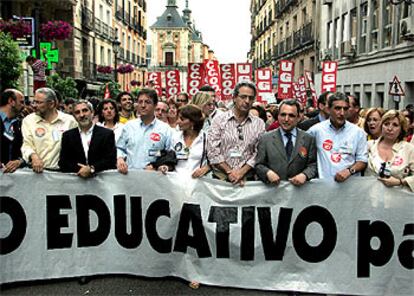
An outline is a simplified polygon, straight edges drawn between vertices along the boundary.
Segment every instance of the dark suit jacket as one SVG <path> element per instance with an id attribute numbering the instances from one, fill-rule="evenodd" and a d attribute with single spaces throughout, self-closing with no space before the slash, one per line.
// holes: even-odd
<path id="1" fill-rule="evenodd" d="M 92 165 L 94 166 L 96 172 L 116 168 L 116 152 L 115 139 L 113 131 L 109 129 L 94 125 L 93 132 L 88 153 L 88 163 L 86 160 L 81 138 L 78 127 L 71 129 L 63 133 L 59 163 L 60 169 L 64 172 L 71 172 L 75 173 L 79 171 L 78 163 Z"/>
<path id="2" fill-rule="evenodd" d="M 275 172 L 280 176 L 281 180 L 286 180 L 300 173 L 304 173 L 309 180 L 317 176 L 317 158 L 315 141 L 314 137 L 299 129 L 297 129 L 297 135 L 296 140 L 290 161 L 288 161 L 280 129 L 282 128 L 279 128 L 263 135 L 258 144 L 258 151 L 256 165 L 256 173 L 263 182 L 267 183 L 268 180 L 266 175 L 269 169 Z"/>
<path id="3" fill-rule="evenodd" d="M 298 128 L 303 130 L 306 131 L 311 127 L 316 124 L 320 122 L 319 117 L 317 114 L 315 117 L 305 120 L 299 123 L 298 124 L 297 126 Z"/>
<path id="4" fill-rule="evenodd" d="M 15 139 L 11 140 L 4 135 L 5 127 L 3 121 L 0 119 L 0 158 L 1 163 L 6 164 L 10 161 L 19 159 L 22 155 L 21 151 L 21 147 L 23 142 L 23 139 L 21 131 L 21 122 L 19 119 L 12 124 L 12 128 L 14 132 L 14 138 Z"/>

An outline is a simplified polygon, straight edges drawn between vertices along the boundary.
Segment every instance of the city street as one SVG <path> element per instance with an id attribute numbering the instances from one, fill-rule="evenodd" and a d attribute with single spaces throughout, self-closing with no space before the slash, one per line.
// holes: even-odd
<path id="1" fill-rule="evenodd" d="M 236 295 L 259 296 L 271 295 L 278 296 L 289 295 L 289 293 L 282 293 L 270 291 L 249 290 L 241 289 L 215 287 L 202 285 L 197 289 L 193 289 L 188 286 L 188 283 L 180 279 L 170 277 L 168 278 L 159 279 L 129 276 L 110 275 L 95 277 L 88 283 L 84 285 L 80 285 L 76 279 L 66 279 L 42 281 L 18 283 L 2 285 L 0 292 L 1 296 L 16 295 L 113 295 L 190 295 L 194 296 L 215 295 L 238 296 Z"/>

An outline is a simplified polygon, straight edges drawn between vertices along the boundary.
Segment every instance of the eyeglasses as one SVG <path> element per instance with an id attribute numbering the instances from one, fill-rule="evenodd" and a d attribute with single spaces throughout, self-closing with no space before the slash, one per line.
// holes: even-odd
<path id="1" fill-rule="evenodd" d="M 242 132 L 243 132 L 242 127 L 240 124 L 238 127 L 237 125 L 237 129 L 238 135 L 239 140 L 243 141 L 244 140 L 244 136 Z"/>
<path id="2" fill-rule="evenodd" d="M 304 113 L 305 110 L 303 109 L 298 110 L 301 112 L 299 113 Z"/>
<path id="3" fill-rule="evenodd" d="M 239 93 L 238 97 L 243 100 L 247 99 L 247 98 L 251 101 L 253 101 L 255 98 L 255 96 L 251 96 L 242 94 L 241 96 Z"/>
<path id="4" fill-rule="evenodd" d="M 184 99 L 176 99 L 176 102 L 179 103 L 187 103 L 188 101 Z"/>

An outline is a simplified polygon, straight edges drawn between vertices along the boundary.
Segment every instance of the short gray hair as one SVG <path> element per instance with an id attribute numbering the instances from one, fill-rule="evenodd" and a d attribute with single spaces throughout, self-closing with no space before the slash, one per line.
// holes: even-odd
<path id="1" fill-rule="evenodd" d="M 83 99 L 82 99 L 75 101 L 73 104 L 73 108 L 74 110 L 76 106 L 82 104 L 86 104 L 88 108 L 91 112 L 94 112 L 94 108 L 92 104 L 88 101 Z"/>
<path id="2" fill-rule="evenodd" d="M 237 97 L 239 95 L 239 91 L 241 87 L 247 87 L 253 90 L 255 98 L 257 94 L 257 92 L 256 85 L 252 82 L 248 80 L 244 80 L 240 82 L 238 82 L 233 91 L 233 97 Z"/>
<path id="3" fill-rule="evenodd" d="M 46 101 L 55 101 L 57 104 L 58 100 L 56 93 L 53 89 L 47 87 L 43 87 L 38 89 L 37 89 L 35 93 L 37 94 L 38 93 L 45 95 L 45 97 Z"/>

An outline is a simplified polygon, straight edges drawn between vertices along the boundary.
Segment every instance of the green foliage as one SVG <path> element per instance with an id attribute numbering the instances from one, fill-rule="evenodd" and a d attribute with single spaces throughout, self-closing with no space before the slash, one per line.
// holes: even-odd
<path id="1" fill-rule="evenodd" d="M 0 31 L 0 90 L 2 91 L 7 88 L 18 88 L 19 84 L 18 80 L 21 74 L 22 70 L 22 62 L 20 56 L 20 50 L 16 42 L 15 43 L 10 35 Z"/>
<path id="2" fill-rule="evenodd" d="M 61 78 L 58 74 L 54 74 L 48 77 L 47 78 L 47 86 L 53 89 L 58 92 L 61 96 L 61 100 L 63 100 L 67 98 L 72 98 L 76 99 L 78 95 L 78 91 L 76 88 L 76 83 L 74 79 L 70 77 L 66 77 L 65 79 Z"/>
<path id="3" fill-rule="evenodd" d="M 108 85 L 109 91 L 111 95 L 111 98 L 115 100 L 117 96 L 121 91 L 120 88 L 120 84 L 117 83 L 112 80 L 107 83 Z M 100 89 L 99 91 L 99 95 L 102 99 L 104 96 L 105 91 L 106 87 L 106 84 L 103 84 Z"/>

